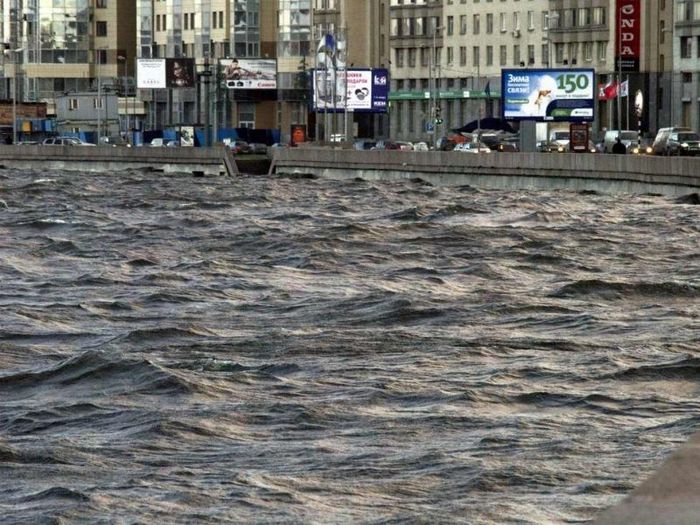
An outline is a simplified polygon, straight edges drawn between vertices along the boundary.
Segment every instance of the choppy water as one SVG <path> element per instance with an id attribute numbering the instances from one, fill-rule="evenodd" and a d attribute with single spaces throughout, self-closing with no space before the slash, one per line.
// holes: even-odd
<path id="1" fill-rule="evenodd" d="M 386 184 L 260 177 L 224 178 L 166 177 L 135 172 L 118 175 L 0 172 L 0 511 L 3 523 L 415 523 L 583 523 L 627 494 L 697 428 L 700 415 L 700 207 L 655 196 L 612 196 L 564 192 L 479 191 L 469 187 L 434 187 L 417 181 Z"/>

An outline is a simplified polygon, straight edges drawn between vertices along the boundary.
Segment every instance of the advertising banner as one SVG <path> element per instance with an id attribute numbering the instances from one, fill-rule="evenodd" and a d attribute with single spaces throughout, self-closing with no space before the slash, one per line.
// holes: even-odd
<path id="1" fill-rule="evenodd" d="M 270 59 L 235 59 L 220 59 L 220 65 L 224 73 L 225 82 L 228 89 L 277 89 L 277 65 L 276 60 Z"/>
<path id="2" fill-rule="evenodd" d="M 619 71 L 639 71 L 640 60 L 641 38 L 640 29 L 641 23 L 640 0 L 616 0 L 616 51 L 615 55 L 616 59 L 615 69 Z"/>
<path id="3" fill-rule="evenodd" d="M 137 59 L 137 88 L 142 89 L 159 89 L 170 88 L 191 87 L 195 87 L 195 62 L 193 58 L 177 58 L 141 59 Z"/>
<path id="4" fill-rule="evenodd" d="M 389 80 L 388 69 L 357 69 L 344 70 L 314 70 L 313 75 L 314 96 L 313 97 L 314 111 L 328 111 L 343 112 L 346 108 L 350 112 L 387 112 L 389 89 Z M 335 103 L 333 99 L 335 95 Z"/>
<path id="5" fill-rule="evenodd" d="M 137 61 L 137 88 L 142 89 L 159 89 L 166 88 L 166 68 L 165 59 L 147 59 L 139 58 Z"/>
<path id="6" fill-rule="evenodd" d="M 195 62 L 193 58 L 166 58 L 166 73 L 167 87 L 171 88 L 194 87 L 195 83 Z"/>
<path id="7" fill-rule="evenodd" d="M 291 141 L 290 139 L 291 146 L 296 146 L 307 141 L 307 130 L 306 125 L 295 124 L 291 126 L 290 133 Z"/>
<path id="8" fill-rule="evenodd" d="M 563 121 L 571 122 L 594 120 L 594 100 L 597 95 L 594 69 L 503 69 L 501 83 L 503 120 L 531 120 L 544 122 Z"/>

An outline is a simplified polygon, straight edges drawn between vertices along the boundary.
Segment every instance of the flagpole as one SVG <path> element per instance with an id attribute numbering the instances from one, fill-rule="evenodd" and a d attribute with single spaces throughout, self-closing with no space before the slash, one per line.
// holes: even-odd
<path id="1" fill-rule="evenodd" d="M 621 23 L 622 10 L 618 9 L 616 14 L 617 16 L 617 21 L 616 25 L 618 46 L 617 53 L 617 99 L 617 118 L 618 130 L 622 127 L 621 115 L 621 99 L 620 94 L 621 90 L 620 87 L 621 81 L 622 63 L 621 65 L 622 57 Z"/>
<path id="2" fill-rule="evenodd" d="M 625 129 L 629 130 L 630 129 L 629 122 L 629 110 L 630 106 L 629 99 L 630 101 L 629 90 L 629 75 L 627 75 L 626 78 L 626 125 Z"/>

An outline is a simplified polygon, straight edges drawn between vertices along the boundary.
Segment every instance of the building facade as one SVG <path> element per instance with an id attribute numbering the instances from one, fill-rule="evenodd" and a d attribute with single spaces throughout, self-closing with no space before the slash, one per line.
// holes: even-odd
<path id="1" fill-rule="evenodd" d="M 674 17 L 672 34 L 673 56 L 673 76 L 671 102 L 670 110 L 673 116 L 672 121 L 673 125 L 685 126 L 698 130 L 700 125 L 700 1 L 683 0 L 675 3 L 676 11 Z M 664 29 L 669 26 L 665 24 Z"/>
<path id="2" fill-rule="evenodd" d="M 55 97 L 73 93 L 83 93 L 100 89 L 114 93 L 120 90 L 126 78 L 133 76 L 134 59 L 136 55 L 135 10 L 133 2 L 118 2 L 111 0 L 5 0 L 2 4 L 2 39 L 6 49 L 3 64 L 4 82 L 2 87 L 4 99 L 16 96 L 19 101 L 47 101 L 49 115 L 55 115 Z M 120 105 L 125 112 L 127 106 L 124 93 Z M 131 104 L 132 111 L 137 111 L 137 105 Z"/>

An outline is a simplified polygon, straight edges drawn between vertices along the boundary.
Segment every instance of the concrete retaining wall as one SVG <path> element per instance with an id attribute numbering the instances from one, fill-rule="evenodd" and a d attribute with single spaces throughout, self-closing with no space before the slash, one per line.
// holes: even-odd
<path id="1" fill-rule="evenodd" d="M 370 180 L 395 180 L 420 178 L 436 184 L 470 185 L 481 188 L 594 190 L 609 193 L 656 193 L 675 196 L 696 192 L 700 189 L 700 158 L 674 158 L 628 155 L 516 153 L 471 154 L 456 152 L 361 151 L 312 148 L 289 148 L 274 150 L 271 171 L 279 173 L 310 173 L 320 177 L 343 179 L 359 177 Z"/>
<path id="2" fill-rule="evenodd" d="M 21 169 L 111 172 L 133 169 L 149 169 L 165 173 L 188 172 L 204 175 L 237 174 L 238 170 L 235 161 L 229 151 L 224 148 L 145 148 L 52 146 L 21 146 L 1 145 L 0 150 L 0 165 L 6 168 Z"/>

